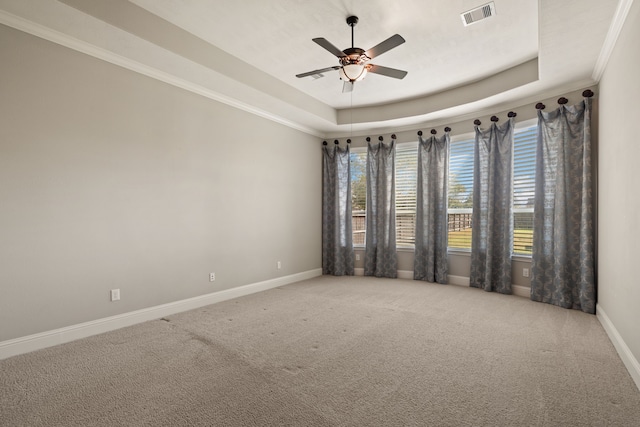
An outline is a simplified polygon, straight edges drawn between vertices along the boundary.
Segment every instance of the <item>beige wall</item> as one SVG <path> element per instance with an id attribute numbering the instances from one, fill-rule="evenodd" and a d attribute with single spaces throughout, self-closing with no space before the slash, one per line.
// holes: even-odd
<path id="1" fill-rule="evenodd" d="M 640 281 L 638 277 L 637 263 L 640 256 L 640 198 L 638 189 L 640 185 L 640 139 L 637 124 L 640 117 L 640 83 L 638 78 L 640 67 L 640 50 L 637 45 L 640 38 L 640 2 L 635 1 L 630 11 L 600 83 L 599 159 L 598 250 L 598 307 L 604 311 L 628 347 L 636 361 L 640 361 Z"/>
<path id="2" fill-rule="evenodd" d="M 19 337 L 321 267 L 321 142 L 314 137 L 0 25 L 0 271 L 0 341 Z M 109 302 L 109 289 L 121 288 L 122 301 Z M 209 283 L 209 273 L 216 272 L 217 281 Z M 282 270 L 276 270 L 276 261 L 282 261 Z"/>

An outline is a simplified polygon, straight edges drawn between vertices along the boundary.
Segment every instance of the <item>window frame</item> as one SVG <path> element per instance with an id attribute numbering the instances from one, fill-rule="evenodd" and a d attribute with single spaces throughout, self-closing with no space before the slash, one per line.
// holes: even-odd
<path id="1" fill-rule="evenodd" d="M 355 234 L 361 231 L 356 229 L 353 225 L 353 216 L 354 210 L 352 205 L 352 236 L 354 241 L 353 246 L 355 248 L 365 248 L 366 240 L 366 200 L 365 203 L 364 215 L 365 221 L 365 229 L 360 233 L 364 236 L 363 243 L 355 244 Z M 367 145 L 362 147 L 350 147 L 350 161 L 352 161 L 351 155 L 365 154 L 364 155 L 365 164 L 363 173 L 365 177 L 365 201 L 366 199 L 366 161 Z M 351 182 L 352 198 L 353 196 L 353 180 Z M 350 174 L 350 179 L 354 176 L 352 171 Z M 352 168 L 353 165 L 350 162 L 350 168 Z"/>
<path id="2" fill-rule="evenodd" d="M 473 180 L 473 173 L 474 153 L 475 131 L 466 133 L 450 136 L 450 144 L 461 143 L 470 143 L 472 147 L 471 152 L 472 159 L 471 168 L 471 179 Z M 449 214 L 466 214 L 471 215 L 474 209 L 470 208 L 452 208 L 447 205 L 447 221 L 449 221 Z M 466 248 L 454 246 L 455 247 L 449 246 L 451 240 L 448 234 L 448 242 L 447 249 L 448 253 L 455 253 L 470 254 L 471 248 Z M 448 191 L 450 191 L 451 186 L 451 150 L 450 148 L 448 162 L 449 170 L 447 170 L 449 186 Z M 472 184 L 471 195 L 473 190 L 473 181 Z M 447 196 L 447 200 L 449 200 L 449 193 Z"/>
<path id="3" fill-rule="evenodd" d="M 523 121 L 517 122 L 516 121 L 514 129 L 514 140 L 515 138 L 515 134 L 524 130 L 531 128 L 533 128 L 535 134 L 538 121 L 537 117 Z M 475 132 L 476 131 L 458 135 L 451 137 L 451 142 L 470 141 L 475 142 Z M 452 247 L 448 246 L 448 253 L 460 255 L 470 255 L 471 251 L 471 248 L 466 248 Z M 512 259 L 531 260 L 531 254 L 520 252 L 515 252 L 515 248 L 512 254 Z M 533 213 L 533 207 L 521 208 L 516 208 L 515 203 L 515 198 L 514 196 L 513 209 L 514 217 L 516 213 Z M 533 189 L 535 192 L 535 155 L 534 158 L 534 166 Z M 514 154 L 514 175 L 515 173 L 515 152 Z M 451 212 L 452 208 L 448 208 L 447 215 Z M 472 213 L 472 209 L 468 209 L 469 213 Z M 536 150 L 534 141 L 534 151 Z M 514 230 L 514 239 L 515 237 L 515 228 Z M 460 213 L 463 213 L 461 208 Z"/>
<path id="4" fill-rule="evenodd" d="M 404 249 L 415 249 L 415 225 L 417 193 L 417 166 L 418 140 L 401 143 L 396 143 L 396 154 L 395 177 L 396 222 L 396 247 Z M 413 181 L 415 184 L 412 190 L 413 192 L 413 223 L 414 225 L 412 233 L 413 236 L 411 240 L 414 243 L 407 243 L 403 241 L 399 242 L 397 237 L 400 233 L 400 225 L 398 219 L 398 161 L 398 152 L 406 153 L 412 151 L 415 153 L 415 159 L 413 163 L 414 168 L 410 171 L 414 173 L 414 179 Z M 402 209 L 406 214 L 407 209 Z"/>
<path id="5" fill-rule="evenodd" d="M 533 174 L 531 181 L 531 199 L 535 198 L 535 175 L 536 171 L 537 131 L 538 120 L 535 118 L 516 123 L 514 133 L 522 132 L 526 130 L 532 129 L 532 138 L 533 145 L 532 149 L 533 153 L 533 166 L 531 170 Z M 512 257 L 518 257 L 527 259 L 531 259 L 532 254 L 524 252 L 516 252 L 515 240 L 517 236 L 515 226 L 515 215 L 524 213 L 531 214 L 531 235 L 533 235 L 534 207 L 517 207 L 515 195 L 516 187 L 516 179 L 515 175 L 516 171 L 515 158 L 515 140 L 514 143 L 514 199 L 512 203 L 514 218 L 514 247 Z M 533 244 L 533 237 L 532 238 L 531 244 Z"/>

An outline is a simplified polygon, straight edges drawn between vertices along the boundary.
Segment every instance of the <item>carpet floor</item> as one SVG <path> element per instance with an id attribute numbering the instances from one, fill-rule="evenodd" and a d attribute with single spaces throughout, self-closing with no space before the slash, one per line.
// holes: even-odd
<path id="1" fill-rule="evenodd" d="M 405 280 L 324 276 L 0 361 L 0 425 L 5 426 L 630 426 L 640 426 L 640 394 L 595 315 L 470 288 Z"/>

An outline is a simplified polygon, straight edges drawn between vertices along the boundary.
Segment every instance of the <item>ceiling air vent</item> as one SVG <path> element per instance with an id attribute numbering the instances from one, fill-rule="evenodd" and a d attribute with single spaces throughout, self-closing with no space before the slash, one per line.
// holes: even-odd
<path id="1" fill-rule="evenodd" d="M 461 18 L 463 22 L 464 26 L 468 26 L 477 22 L 495 15 L 496 14 L 494 1 L 484 5 L 483 5 L 468 11 L 461 14 Z"/>

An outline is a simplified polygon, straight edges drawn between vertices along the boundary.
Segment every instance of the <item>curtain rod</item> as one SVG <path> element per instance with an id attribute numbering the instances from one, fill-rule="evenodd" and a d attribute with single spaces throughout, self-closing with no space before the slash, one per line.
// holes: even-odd
<path id="1" fill-rule="evenodd" d="M 392 134 L 391 137 L 393 140 L 397 139 L 397 138 L 396 134 Z M 378 139 L 379 141 L 383 141 L 384 140 L 383 136 L 379 136 Z M 339 140 L 335 139 L 337 140 L 334 140 L 334 144 L 339 145 Z M 371 137 L 366 137 L 366 141 L 369 142 L 371 141 Z M 323 142 L 323 145 L 328 145 L 327 141 L 325 139 Z M 352 142 L 351 139 L 347 139 L 347 144 L 349 144 Z"/>
<path id="2" fill-rule="evenodd" d="M 392 140 L 395 140 L 397 138 L 395 133 L 391 135 Z M 378 139 L 381 143 L 384 139 L 383 136 L 379 136 Z M 371 141 L 371 139 L 370 137 L 366 137 L 366 141 L 369 142 Z"/>
<path id="3" fill-rule="evenodd" d="M 582 96 L 585 97 L 590 98 L 594 96 L 594 92 L 589 89 L 582 92 Z M 568 103 L 568 99 L 564 97 L 560 97 L 557 102 L 561 105 Z M 540 110 L 546 108 L 546 106 L 540 102 L 535 105 L 536 109 Z M 517 113 L 510 111 L 507 115 L 509 118 L 516 117 Z M 493 122 L 499 121 L 498 117 L 494 115 L 489 119 Z M 479 126 L 481 125 L 481 121 L 477 119 L 474 121 L 474 125 Z M 431 129 L 430 133 L 433 135 L 437 135 L 437 131 L 435 129 Z M 444 131 L 449 133 L 452 129 L 449 127 L 445 127 Z M 422 137 L 423 133 L 420 129 L 416 134 Z M 396 138 L 396 134 L 392 134 L 391 137 L 394 141 Z M 379 135 L 378 140 L 383 142 L 383 137 Z M 367 136 L 366 141 L 370 143 L 371 138 Z M 337 146 L 339 144 L 339 140 L 334 140 L 334 142 Z M 351 144 L 351 139 L 347 139 L 347 144 Z M 327 140 L 323 141 L 323 145 L 327 146 Z"/>
<path id="4" fill-rule="evenodd" d="M 444 128 L 444 132 L 450 132 L 452 129 L 448 126 Z M 432 135 L 436 135 L 437 134 L 437 130 L 433 129 L 432 128 L 430 132 Z M 417 133 L 418 136 L 422 136 L 423 134 L 423 133 L 420 129 Z"/>
<path id="5" fill-rule="evenodd" d="M 582 95 L 583 97 L 590 98 L 594 96 L 594 92 L 588 89 L 584 91 L 583 90 Z M 560 97 L 557 101 L 559 105 L 563 105 L 568 103 L 568 99 L 565 97 Z M 542 103 L 540 102 L 535 105 L 535 109 L 542 110 L 546 108 L 546 106 Z"/>
<path id="6" fill-rule="evenodd" d="M 510 118 L 513 118 L 517 116 L 517 113 L 511 111 L 506 115 Z M 499 120 L 499 118 L 498 117 L 494 115 L 489 119 L 493 122 L 498 122 Z M 481 125 L 481 121 L 479 119 L 475 119 L 473 123 L 475 124 L 473 125 L 479 126 Z"/>

